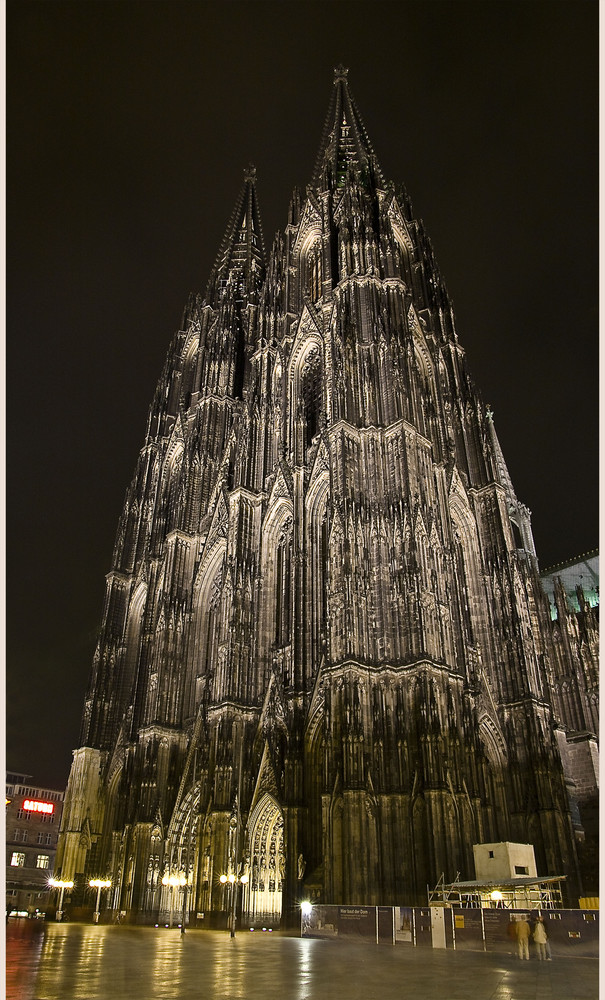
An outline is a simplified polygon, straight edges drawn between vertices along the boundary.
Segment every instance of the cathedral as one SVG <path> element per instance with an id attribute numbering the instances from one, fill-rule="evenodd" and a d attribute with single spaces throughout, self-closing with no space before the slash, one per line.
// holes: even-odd
<path id="1" fill-rule="evenodd" d="M 423 905 L 438 879 L 474 878 L 473 843 L 516 842 L 533 845 L 538 874 L 566 876 L 567 905 L 575 906 L 582 891 L 576 844 L 581 824 L 564 750 L 568 733 L 597 733 L 597 614 L 587 604 L 580 622 L 561 593 L 555 622 L 540 580 L 528 509 L 516 495 L 489 411 L 471 380 L 451 303 L 427 235 L 404 188 L 385 179 L 349 85 L 346 69 L 337 69 L 311 184 L 292 195 L 284 230 L 265 251 L 254 167 L 248 169 L 204 294 L 190 295 L 149 409 L 147 429 L 119 522 L 90 681 L 66 796 L 55 873 L 74 882 L 72 904 L 86 905 L 89 878 L 111 879 L 105 907 L 130 922 L 157 923 L 177 911 L 192 925 L 223 928 L 234 911 L 245 926 L 285 927 L 295 921 L 301 899 L 344 904 Z"/>

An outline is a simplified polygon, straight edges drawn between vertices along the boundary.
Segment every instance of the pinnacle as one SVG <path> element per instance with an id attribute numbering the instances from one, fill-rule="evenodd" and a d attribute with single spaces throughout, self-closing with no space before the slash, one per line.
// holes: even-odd
<path id="1" fill-rule="evenodd" d="M 494 423 L 494 415 L 489 404 L 486 410 L 486 416 L 498 480 L 507 492 L 509 499 L 516 502 L 516 497 L 513 485 L 496 431 Z"/>
<path id="2" fill-rule="evenodd" d="M 385 184 L 384 179 L 368 135 L 349 87 L 348 78 L 348 70 L 342 64 L 334 68 L 334 77 L 333 88 L 313 177 L 313 183 L 317 188 L 325 179 L 325 170 L 334 179 L 337 186 L 342 186 L 347 172 L 351 166 L 361 171 L 371 170 L 380 186 Z"/>

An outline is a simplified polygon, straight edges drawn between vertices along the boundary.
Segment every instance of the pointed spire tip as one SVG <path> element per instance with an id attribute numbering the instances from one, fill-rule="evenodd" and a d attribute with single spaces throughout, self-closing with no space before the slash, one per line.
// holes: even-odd
<path id="1" fill-rule="evenodd" d="M 256 176 L 256 167 L 250 163 L 244 170 L 244 181 L 250 181 L 255 180 Z"/>
<path id="2" fill-rule="evenodd" d="M 341 63 L 336 67 L 334 67 L 334 83 L 335 83 L 341 80 L 346 80 L 348 75 L 348 68 L 345 68 Z"/>

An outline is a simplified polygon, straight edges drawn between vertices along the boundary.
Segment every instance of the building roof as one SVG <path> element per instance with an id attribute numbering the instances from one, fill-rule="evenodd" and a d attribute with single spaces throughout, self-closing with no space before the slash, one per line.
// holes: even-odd
<path id="1" fill-rule="evenodd" d="M 599 552 L 597 548 L 573 559 L 555 565 L 545 570 L 540 574 L 543 586 L 552 605 L 554 602 L 554 582 L 556 578 L 560 578 L 568 600 L 573 610 L 581 611 L 576 588 L 581 587 L 586 601 L 593 607 L 599 606 Z"/>
<path id="2" fill-rule="evenodd" d="M 534 886 L 546 883 L 560 882 L 566 879 L 566 875 L 554 875 L 552 876 L 522 877 L 514 877 L 504 878 L 497 880 L 483 880 L 457 881 L 449 885 L 442 887 L 446 890 L 453 890 L 462 889 L 473 890 L 514 889 Z"/>

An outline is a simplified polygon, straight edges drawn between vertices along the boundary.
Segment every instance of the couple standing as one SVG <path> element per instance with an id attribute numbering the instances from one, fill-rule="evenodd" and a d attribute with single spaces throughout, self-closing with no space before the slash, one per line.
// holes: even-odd
<path id="1" fill-rule="evenodd" d="M 529 940 L 531 936 L 538 949 L 538 960 L 552 960 L 551 955 L 550 946 L 542 914 L 538 913 L 533 932 L 525 915 L 523 915 L 516 921 L 515 930 L 518 948 L 518 957 L 520 960 L 525 959 L 529 960 Z"/>

